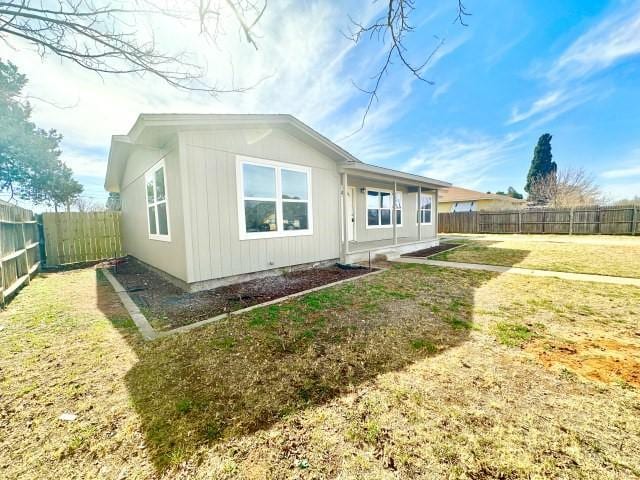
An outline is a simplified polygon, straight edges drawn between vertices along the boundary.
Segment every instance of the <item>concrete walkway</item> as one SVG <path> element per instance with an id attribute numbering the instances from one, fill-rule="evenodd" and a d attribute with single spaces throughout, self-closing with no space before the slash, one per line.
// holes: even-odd
<path id="1" fill-rule="evenodd" d="M 440 267 L 487 271 L 499 273 L 507 273 L 534 276 L 559 278 L 567 280 L 584 281 L 622 285 L 628 285 L 640 287 L 640 279 L 624 277 L 564 272 L 531 269 L 490 265 L 431 260 L 422 258 L 414 258 L 402 257 L 394 261 L 401 263 L 414 263 L 423 264 Z"/>

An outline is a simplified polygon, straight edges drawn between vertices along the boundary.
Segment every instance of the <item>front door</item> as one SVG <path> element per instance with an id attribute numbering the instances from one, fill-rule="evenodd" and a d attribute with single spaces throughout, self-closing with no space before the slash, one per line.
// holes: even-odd
<path id="1" fill-rule="evenodd" d="M 355 192 L 355 187 L 349 187 L 347 190 L 347 237 L 348 241 L 353 241 L 355 238 L 355 229 L 356 221 L 355 214 L 356 210 L 355 205 L 355 201 L 356 197 Z"/>

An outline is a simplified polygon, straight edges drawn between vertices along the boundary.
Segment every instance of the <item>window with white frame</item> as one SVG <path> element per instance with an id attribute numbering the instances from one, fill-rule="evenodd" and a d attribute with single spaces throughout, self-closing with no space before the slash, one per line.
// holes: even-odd
<path id="1" fill-rule="evenodd" d="M 284 236 L 306 235 L 312 233 L 311 204 L 311 171 L 307 167 L 239 156 L 237 160 L 240 224 L 240 238 L 245 239 Z"/>
<path id="2" fill-rule="evenodd" d="M 432 224 L 432 204 L 433 198 L 431 194 L 425 193 L 421 193 L 419 203 L 419 219 L 421 224 Z"/>
<path id="3" fill-rule="evenodd" d="M 146 198 L 147 202 L 148 225 L 149 239 L 170 241 L 168 194 L 166 186 L 166 172 L 164 160 L 162 160 L 145 173 Z"/>
<path id="4" fill-rule="evenodd" d="M 367 228 L 392 227 L 392 202 L 393 194 L 391 190 L 373 189 L 366 189 L 367 201 Z M 395 205 L 396 225 L 402 226 L 402 192 L 397 191 Z"/>

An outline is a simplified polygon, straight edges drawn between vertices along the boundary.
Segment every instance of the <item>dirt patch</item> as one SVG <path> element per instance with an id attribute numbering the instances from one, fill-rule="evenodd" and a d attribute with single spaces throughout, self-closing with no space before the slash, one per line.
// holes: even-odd
<path id="1" fill-rule="evenodd" d="M 450 250 L 462 244 L 456 243 L 441 243 L 440 245 L 425 249 L 423 249 L 400 255 L 403 257 L 416 257 L 425 258 L 436 254 L 442 252 Z"/>
<path id="2" fill-rule="evenodd" d="M 534 354 L 543 365 L 548 368 L 559 365 L 564 367 L 583 377 L 603 383 L 624 383 L 640 388 L 640 346 L 607 339 L 570 343 L 566 342 L 544 341 L 533 342 L 526 347 L 527 351 Z"/>
<path id="3" fill-rule="evenodd" d="M 109 268 L 154 327 L 159 330 L 167 330 L 192 323 L 224 313 L 283 297 L 295 293 L 345 279 L 359 276 L 370 272 L 367 268 L 354 268 L 344 269 L 337 266 L 321 268 L 313 268 L 285 273 L 277 276 L 262 278 L 199 292 L 189 293 L 170 283 L 135 259 L 130 257 Z"/>

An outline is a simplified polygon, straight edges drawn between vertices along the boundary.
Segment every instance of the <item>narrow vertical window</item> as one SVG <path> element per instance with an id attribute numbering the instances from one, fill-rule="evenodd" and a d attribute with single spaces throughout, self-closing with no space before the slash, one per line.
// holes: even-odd
<path id="1" fill-rule="evenodd" d="M 145 175 L 145 184 L 147 205 L 148 227 L 149 239 L 170 241 L 168 197 L 167 193 L 165 167 L 164 159 L 152 167 Z"/>
<path id="2" fill-rule="evenodd" d="M 428 225 L 432 223 L 432 195 L 428 194 L 422 193 L 420 197 L 419 212 L 419 220 L 421 224 L 426 224 Z"/>

